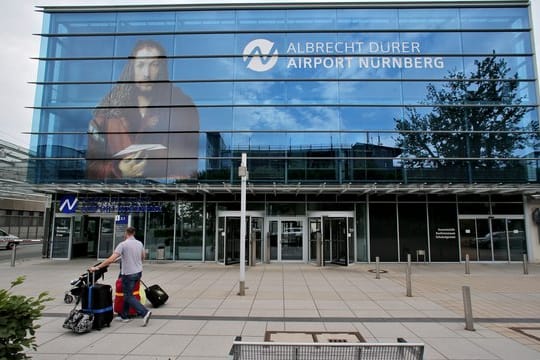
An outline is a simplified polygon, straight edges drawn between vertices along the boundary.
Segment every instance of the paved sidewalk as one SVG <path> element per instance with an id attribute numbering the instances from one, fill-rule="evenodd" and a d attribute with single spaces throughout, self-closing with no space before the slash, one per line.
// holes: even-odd
<path id="1" fill-rule="evenodd" d="M 291 263 L 258 265 L 253 268 L 246 267 L 246 296 L 238 296 L 239 267 L 196 263 L 146 263 L 143 278 L 148 285 L 158 283 L 170 294 L 167 305 L 153 310 L 153 315 L 147 327 L 143 327 L 141 318 L 125 324 L 113 321 L 110 328 L 79 335 L 62 328 L 62 323 L 72 306 L 63 302 L 64 292 L 70 288 L 69 283 L 93 263 L 91 259 L 64 261 L 38 259 L 16 263 L 14 268 L 8 263 L 0 263 L 1 272 L 0 287 L 7 287 L 17 275 L 27 275 L 26 283 L 14 289 L 17 293 L 33 296 L 48 290 L 55 300 L 47 304 L 37 334 L 38 350 L 28 352 L 35 359 L 98 359 L 102 360 L 125 359 L 226 359 L 234 337 L 240 335 L 247 341 L 263 341 L 266 331 L 319 332 L 357 332 L 369 342 L 395 342 L 398 336 L 410 342 L 426 343 L 425 359 L 540 359 L 540 265 L 529 265 L 529 275 L 523 275 L 522 264 L 471 264 L 471 275 L 465 275 L 463 264 L 412 264 L 412 297 L 406 297 L 404 264 L 381 264 L 381 269 L 388 271 L 375 280 L 374 264 L 357 264 L 346 267 L 331 266 L 320 268 L 310 264 Z M 475 331 L 464 331 L 462 285 L 471 287 Z M 103 282 L 112 285 L 118 274 L 117 265 L 112 265 Z"/>

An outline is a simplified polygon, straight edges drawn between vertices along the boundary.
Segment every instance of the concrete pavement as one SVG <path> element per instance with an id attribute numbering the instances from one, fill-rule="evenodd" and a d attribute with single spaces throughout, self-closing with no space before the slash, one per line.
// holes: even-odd
<path id="1" fill-rule="evenodd" d="M 146 263 L 143 278 L 147 285 L 158 283 L 169 293 L 170 299 L 165 306 L 155 309 L 147 327 L 143 327 L 141 318 L 125 324 L 113 321 L 110 328 L 79 335 L 62 328 L 62 324 L 73 305 L 63 303 L 64 292 L 70 288 L 69 283 L 94 262 L 90 259 L 59 261 L 36 259 L 17 262 L 13 268 L 8 261 L 0 263 L 0 286 L 7 287 L 16 276 L 26 275 L 26 283 L 13 289 L 17 293 L 32 296 L 47 290 L 56 299 L 47 304 L 37 332 L 38 351 L 27 351 L 35 359 L 102 359 L 106 360 L 127 359 L 226 359 L 234 337 L 240 335 L 247 341 L 263 341 L 265 336 L 273 333 L 274 338 L 300 339 L 303 333 L 357 333 L 369 342 L 395 342 L 398 336 L 410 342 L 423 342 L 426 346 L 425 359 L 540 359 L 540 264 L 529 264 L 529 275 L 524 275 L 521 263 L 471 264 L 471 275 L 464 275 L 464 264 L 412 264 L 412 297 L 406 297 L 405 280 L 405 264 L 381 264 L 381 269 L 388 271 L 375 280 L 374 264 L 355 264 L 348 267 L 328 266 L 323 269 L 310 264 L 287 263 L 259 264 L 252 268 L 246 267 L 246 296 L 238 296 L 239 267 L 185 262 Z M 475 331 L 464 330 L 462 285 L 471 288 Z M 118 273 L 118 265 L 112 265 L 102 282 L 113 285 Z"/>

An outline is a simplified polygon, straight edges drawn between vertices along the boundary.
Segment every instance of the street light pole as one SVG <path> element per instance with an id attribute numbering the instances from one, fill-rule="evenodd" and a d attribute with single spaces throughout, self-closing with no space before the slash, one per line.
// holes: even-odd
<path id="1" fill-rule="evenodd" d="M 247 154 L 242 152 L 241 164 L 238 170 L 239 175 L 241 178 L 241 202 L 240 245 L 240 266 L 239 287 L 239 291 L 238 295 L 243 296 L 245 295 L 245 258 L 246 256 L 245 252 L 246 224 L 246 182 L 248 177 L 247 164 Z"/>

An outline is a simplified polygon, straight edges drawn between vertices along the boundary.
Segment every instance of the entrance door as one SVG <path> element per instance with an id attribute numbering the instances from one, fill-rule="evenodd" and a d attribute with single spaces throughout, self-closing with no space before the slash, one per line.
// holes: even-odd
<path id="1" fill-rule="evenodd" d="M 325 234 L 327 234 L 327 238 L 329 243 L 330 252 L 329 254 L 330 262 L 335 264 L 347 266 L 349 262 L 349 249 L 348 242 L 349 236 L 347 222 L 347 218 L 323 218 L 323 229 L 326 229 Z"/>
<path id="2" fill-rule="evenodd" d="M 273 218 L 268 220 L 268 236 L 270 251 L 270 261 L 304 261 L 304 224 L 305 220 L 302 218 Z"/>
<path id="3" fill-rule="evenodd" d="M 354 219 L 353 214 L 338 212 L 340 213 L 327 213 L 317 217 L 313 217 L 314 213 L 309 219 L 310 233 L 310 252 L 309 257 L 311 261 L 318 261 L 318 256 L 322 257 L 322 265 L 327 262 L 345 266 L 354 261 Z M 322 237 L 321 249 L 317 249 L 317 238 Z"/>
<path id="4" fill-rule="evenodd" d="M 222 213 L 218 218 L 218 232 L 217 236 L 218 242 L 217 261 L 226 265 L 240 263 L 240 230 L 241 218 L 237 212 Z M 263 220 L 262 216 L 256 216 L 257 214 L 246 215 L 246 236 L 245 243 L 246 249 L 245 253 L 246 259 L 250 265 L 254 265 L 254 263 L 262 261 L 263 254 Z"/>
<path id="5" fill-rule="evenodd" d="M 98 243 L 98 259 L 104 259 L 108 257 L 112 254 L 114 243 L 114 239 L 115 217 L 102 217 L 100 220 L 100 227 Z"/>

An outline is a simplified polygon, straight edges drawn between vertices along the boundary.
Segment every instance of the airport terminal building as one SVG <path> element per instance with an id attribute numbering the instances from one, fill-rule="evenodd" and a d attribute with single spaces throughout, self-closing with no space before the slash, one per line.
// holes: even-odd
<path id="1" fill-rule="evenodd" d="M 250 264 L 287 261 L 345 265 L 375 261 L 404 262 L 411 253 L 413 261 L 444 262 L 478 261 L 483 262 L 521 261 L 526 253 L 531 261 L 540 262 L 540 143 L 538 61 L 539 37 L 538 4 L 520 0 L 504 1 L 389 1 L 295 2 L 121 6 L 49 6 L 37 8 L 44 16 L 33 124 L 29 181 L 35 191 L 51 195 L 46 253 L 53 259 L 106 258 L 121 239 L 126 225 L 135 226 L 151 260 L 215 262 L 226 265 L 240 262 L 240 222 L 245 214 L 247 257 Z M 241 212 L 241 178 L 238 173 L 243 153 L 247 156 L 246 212 Z"/>

